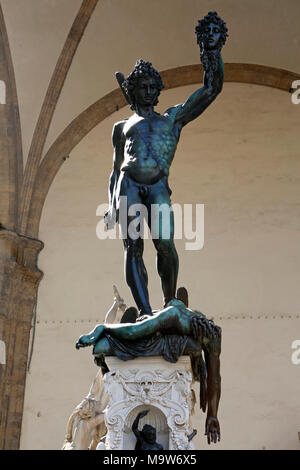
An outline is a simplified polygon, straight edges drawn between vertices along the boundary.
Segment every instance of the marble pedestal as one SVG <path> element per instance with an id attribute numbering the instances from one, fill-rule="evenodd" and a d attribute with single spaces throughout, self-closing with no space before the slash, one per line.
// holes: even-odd
<path id="1" fill-rule="evenodd" d="M 105 420 L 107 428 L 106 442 L 99 445 L 97 449 L 116 450 L 131 450 L 135 449 L 136 439 L 131 428 L 134 420 L 139 412 L 149 408 L 150 412 L 140 420 L 139 429 L 145 424 L 150 424 L 156 428 L 157 434 L 157 442 L 161 444 L 165 450 L 181 450 L 194 449 L 194 445 L 188 441 L 188 436 L 192 431 L 190 424 L 190 418 L 193 411 L 194 401 L 194 393 L 191 388 L 192 376 L 189 356 L 183 356 L 175 363 L 169 363 L 159 356 L 138 358 L 128 361 L 122 361 L 115 357 L 105 357 L 110 372 L 105 374 L 104 381 L 104 391 L 108 396 L 108 404 L 105 410 Z"/>

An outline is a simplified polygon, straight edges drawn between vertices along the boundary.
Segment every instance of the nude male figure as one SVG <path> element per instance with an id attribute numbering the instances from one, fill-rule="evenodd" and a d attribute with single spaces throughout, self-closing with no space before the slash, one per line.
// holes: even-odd
<path id="1" fill-rule="evenodd" d="M 170 199 L 171 191 L 168 184 L 169 171 L 183 127 L 196 118 L 211 104 L 222 89 L 224 77 L 224 69 L 220 49 L 225 42 L 227 29 L 215 12 L 210 12 L 204 19 L 201 25 L 201 50 L 208 53 L 201 56 L 206 64 L 214 57 L 215 67 L 204 74 L 204 82 L 203 87 L 194 92 L 184 103 L 170 108 L 160 115 L 154 111 L 160 92 L 164 86 L 159 73 L 152 67 L 151 63 L 138 60 L 133 71 L 122 84 L 123 92 L 128 98 L 134 113 L 131 117 L 115 124 L 112 137 L 114 150 L 113 169 L 110 177 L 109 192 L 109 209 L 105 216 L 105 222 L 108 229 L 113 227 L 116 219 L 119 223 L 124 237 L 123 241 L 125 250 L 125 277 L 141 315 L 153 315 L 149 300 L 147 272 L 143 260 L 144 241 L 141 237 L 136 239 L 124 231 L 137 216 L 130 214 L 130 207 L 134 204 L 144 204 L 148 212 L 148 223 L 157 253 L 157 270 L 160 275 L 165 307 L 175 296 L 178 271 L 178 257 L 174 243 L 174 219 Z M 153 237 L 153 227 L 151 227 L 151 207 L 154 203 L 160 207 L 164 204 L 170 207 L 169 217 L 156 220 L 156 233 Z M 120 207 L 120 196 L 127 196 L 127 203 L 125 209 Z"/>

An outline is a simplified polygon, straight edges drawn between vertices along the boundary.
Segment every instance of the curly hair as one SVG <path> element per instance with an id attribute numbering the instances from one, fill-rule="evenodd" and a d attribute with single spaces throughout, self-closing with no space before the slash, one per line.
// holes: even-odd
<path id="1" fill-rule="evenodd" d="M 198 21 L 198 25 L 196 26 L 195 30 L 197 37 L 197 43 L 202 47 L 203 40 L 205 29 L 211 23 L 213 23 L 219 26 L 221 34 L 220 39 L 220 46 L 224 45 L 228 36 L 227 31 L 228 33 L 228 29 L 225 22 L 218 15 L 216 11 L 210 11 L 204 18 Z"/>
<path id="2" fill-rule="evenodd" d="M 147 77 L 154 78 L 156 86 L 158 91 L 157 98 L 154 105 L 157 105 L 160 92 L 164 87 L 164 84 L 158 71 L 154 68 L 150 62 L 146 62 L 140 58 L 136 63 L 134 68 L 130 75 L 124 81 L 122 85 L 129 97 L 132 103 L 131 108 L 133 110 L 135 110 L 135 104 L 136 106 L 135 100 L 134 91 L 138 83 L 139 79 Z"/>

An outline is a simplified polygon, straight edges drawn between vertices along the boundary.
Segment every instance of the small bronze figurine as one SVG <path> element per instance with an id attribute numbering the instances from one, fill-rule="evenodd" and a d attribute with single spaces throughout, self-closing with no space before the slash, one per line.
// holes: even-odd
<path id="1" fill-rule="evenodd" d="M 138 428 L 139 420 L 148 414 L 149 410 L 144 410 L 138 414 L 134 421 L 132 426 L 132 430 L 137 438 L 137 442 L 134 450 L 145 450 L 150 451 L 148 450 L 156 451 L 163 450 L 163 446 L 156 442 L 156 429 L 152 426 L 148 424 L 144 425 L 141 432 Z"/>

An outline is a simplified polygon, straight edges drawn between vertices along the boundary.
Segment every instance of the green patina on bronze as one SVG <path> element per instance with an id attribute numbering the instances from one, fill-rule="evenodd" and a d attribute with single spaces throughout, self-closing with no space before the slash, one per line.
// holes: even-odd
<path id="1" fill-rule="evenodd" d="M 224 66 L 220 51 L 226 40 L 227 30 L 226 25 L 215 12 L 210 12 L 196 27 L 197 41 L 200 46 L 201 58 L 205 72 L 203 87 L 195 91 L 185 103 L 170 107 L 162 115 L 154 111 L 160 92 L 164 86 L 160 74 L 150 63 L 140 59 L 127 79 L 119 72 L 115 75 L 126 99 L 134 112 L 132 116 L 115 124 L 112 137 L 114 150 L 113 169 L 110 177 L 109 190 L 109 209 L 105 216 L 105 221 L 108 229 L 113 228 L 115 221 L 119 222 L 122 231 L 125 254 L 125 277 L 140 314 L 153 315 L 149 299 L 147 271 L 143 261 L 144 242 L 142 238 L 134 239 L 127 231 L 127 227 L 137 217 L 129 214 L 129 208 L 135 204 L 142 204 L 147 208 L 149 228 L 157 227 L 156 236 L 152 236 L 157 253 L 157 268 L 161 281 L 165 305 L 175 297 L 179 263 L 174 241 L 174 216 L 171 206 L 171 191 L 168 184 L 169 172 L 183 127 L 196 118 L 213 102 L 222 89 L 224 78 Z M 151 206 L 167 205 L 170 209 L 168 217 L 155 216 L 150 220 Z M 120 202 L 122 196 L 127 198 L 125 208 Z"/>
<path id="2" fill-rule="evenodd" d="M 202 114 L 222 90 L 224 78 L 224 67 L 220 51 L 227 38 L 226 23 L 214 12 L 209 12 L 196 26 L 197 41 L 200 47 L 200 56 L 205 73 L 203 87 L 194 92 L 185 103 L 171 107 L 161 115 L 154 111 L 160 92 L 164 86 L 160 75 L 148 61 L 138 60 L 134 69 L 127 79 L 119 72 L 115 74 L 123 93 L 134 113 L 131 117 L 115 124 L 113 131 L 114 160 L 109 187 L 109 209 L 104 218 L 109 230 L 117 220 L 124 235 L 123 224 L 127 227 L 136 216 L 129 215 L 129 207 L 134 204 L 144 204 L 149 212 L 152 204 L 166 204 L 171 208 L 171 191 L 168 184 L 169 171 L 183 127 Z M 128 235 L 124 238 L 126 279 L 141 315 L 135 323 L 99 324 L 90 333 L 81 336 L 76 344 L 77 349 L 92 345 L 96 363 L 106 372 L 105 356 L 114 355 L 125 361 L 135 358 L 159 355 L 169 362 L 176 362 L 181 355 L 190 355 L 194 379 L 200 381 L 200 407 L 204 412 L 207 406 L 206 431 L 208 443 L 220 441 L 220 429 L 217 414 L 221 390 L 220 363 L 221 341 L 221 329 L 199 312 L 191 310 L 184 302 L 175 298 L 178 270 L 178 257 L 174 244 L 174 217 L 171 209 L 169 219 L 157 220 L 159 238 L 152 237 L 157 253 L 157 268 L 161 281 L 164 298 L 164 308 L 157 312 L 152 311 L 149 300 L 147 272 L 143 260 L 143 238 L 134 239 Z M 139 445 L 158 447 L 153 431 L 150 438 L 142 439 Z M 165 238 L 162 223 L 167 223 L 170 235 Z M 120 205 L 121 196 L 127 196 L 125 211 Z M 133 429 L 137 430 L 138 416 Z"/>

